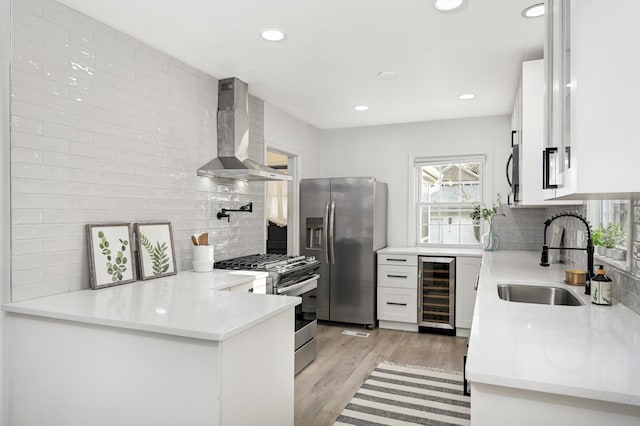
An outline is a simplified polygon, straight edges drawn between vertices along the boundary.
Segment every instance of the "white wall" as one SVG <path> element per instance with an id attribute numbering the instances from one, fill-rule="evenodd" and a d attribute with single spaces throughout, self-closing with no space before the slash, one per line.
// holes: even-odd
<path id="1" fill-rule="evenodd" d="M 8 303 L 10 296 L 10 220 L 10 154 L 9 131 L 10 114 L 9 109 L 10 79 L 9 75 L 10 53 L 10 0 L 0 0 L 0 143 L 0 303 Z M 6 393 L 5 370 L 5 341 L 4 312 L 0 310 L 0 426 L 6 424 L 7 402 L 4 397 Z"/>
<path id="2" fill-rule="evenodd" d="M 331 130 L 323 131 L 321 173 L 325 177 L 358 176 L 372 176 L 388 184 L 389 201 L 388 206 L 388 246 L 404 246 L 410 244 L 408 237 L 408 226 L 409 208 L 412 198 L 409 193 L 409 179 L 413 171 L 409 164 L 410 156 L 439 156 L 469 154 L 486 154 L 487 160 L 486 187 L 490 205 L 497 192 L 502 195 L 505 202 L 508 189 L 505 174 L 505 167 L 510 151 L 510 118 L 506 116 L 487 117 L 437 121 Z"/>
<path id="3" fill-rule="evenodd" d="M 300 170 L 302 178 L 320 177 L 321 171 L 320 163 L 319 159 L 321 154 L 321 131 L 317 128 L 309 124 L 300 121 L 272 105 L 265 103 L 264 110 L 264 120 L 265 144 L 269 147 L 276 147 L 286 151 L 298 155 L 301 160 Z"/>
<path id="4" fill-rule="evenodd" d="M 191 233 L 209 232 L 214 243 L 216 260 L 264 251 L 263 182 L 224 182 L 196 176 L 196 169 L 216 156 L 217 80 L 110 27 L 51 0 L 14 0 L 12 63 L 12 161 L 12 300 L 16 301 L 85 288 L 89 285 L 84 225 L 90 223 L 166 220 L 172 222 L 178 270 L 191 269 Z M 251 136 L 250 157 L 258 162 L 263 160 L 262 101 L 252 97 L 250 101 L 250 123 L 256 134 Z M 221 207 L 234 208 L 249 201 L 254 201 L 254 213 L 233 214 L 230 221 L 216 219 L 216 213 Z"/>
<path id="5" fill-rule="evenodd" d="M 299 180 L 303 178 L 320 177 L 321 133 L 320 129 L 299 120 L 284 112 L 272 105 L 265 103 L 264 108 L 264 131 L 266 147 L 279 150 L 297 157 L 294 167 L 297 169 L 292 174 L 297 178 L 288 185 L 288 194 L 289 215 L 288 220 L 290 224 L 287 234 L 287 247 L 289 255 L 299 255 L 299 199 Z"/>

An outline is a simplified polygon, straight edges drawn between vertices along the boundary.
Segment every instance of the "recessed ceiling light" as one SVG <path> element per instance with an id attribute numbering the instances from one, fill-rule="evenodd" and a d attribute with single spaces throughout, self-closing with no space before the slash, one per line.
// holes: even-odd
<path id="1" fill-rule="evenodd" d="M 459 10 L 462 10 L 463 6 L 466 6 L 467 0 L 434 0 L 434 7 L 438 10 L 442 12 L 451 12 Z"/>
<path id="2" fill-rule="evenodd" d="M 475 96 L 476 95 L 468 93 L 470 94 L 463 94 L 459 95 L 459 99 L 462 100 L 470 100 L 475 98 Z"/>
<path id="3" fill-rule="evenodd" d="M 366 111 L 370 108 L 368 106 L 364 105 L 358 105 L 354 107 L 354 110 L 359 111 Z"/>
<path id="4" fill-rule="evenodd" d="M 391 79 L 395 77 L 395 72 L 391 71 L 381 71 L 383 72 L 379 72 L 378 75 L 381 79 Z"/>
<path id="5" fill-rule="evenodd" d="M 528 18 L 534 18 L 539 17 L 544 15 L 545 11 L 545 7 L 544 3 L 539 3 L 530 6 L 526 8 L 522 11 L 522 16 Z"/>
<path id="6" fill-rule="evenodd" d="M 285 38 L 285 34 L 281 31 L 277 29 L 266 29 L 261 32 L 261 36 L 264 40 L 269 41 L 278 42 L 276 41 L 281 41 Z"/>

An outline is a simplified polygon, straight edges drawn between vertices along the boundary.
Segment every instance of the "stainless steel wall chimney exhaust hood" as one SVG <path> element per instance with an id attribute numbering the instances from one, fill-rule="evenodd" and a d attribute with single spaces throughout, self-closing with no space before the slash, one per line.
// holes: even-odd
<path id="1" fill-rule="evenodd" d="M 219 81 L 217 123 L 218 157 L 201 167 L 197 172 L 198 176 L 216 177 L 248 181 L 286 180 L 292 180 L 292 177 L 254 161 L 248 158 L 249 138 L 248 89 L 248 84 L 236 78 L 227 78 Z"/>

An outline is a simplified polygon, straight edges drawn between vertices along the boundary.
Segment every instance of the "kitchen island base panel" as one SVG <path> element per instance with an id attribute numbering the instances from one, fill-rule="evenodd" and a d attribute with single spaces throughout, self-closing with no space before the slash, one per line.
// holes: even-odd
<path id="1" fill-rule="evenodd" d="M 6 355 L 8 384 L 8 424 L 31 426 L 50 424 L 70 426 L 152 425 L 157 426 L 171 425 L 270 424 L 293 425 L 293 308 L 223 341 L 204 340 L 12 313 L 6 315 Z"/>
<path id="2" fill-rule="evenodd" d="M 456 328 L 455 333 L 456 337 L 462 337 L 466 338 L 470 337 L 470 329 L 466 328 Z"/>
<path id="3" fill-rule="evenodd" d="M 512 426 L 569 425 L 592 426 L 612 425 L 621 426 L 637 426 L 640 422 L 640 407 L 603 401 L 540 392 L 530 391 L 471 382 L 471 417 L 473 426 Z"/>
<path id="4" fill-rule="evenodd" d="M 418 332 L 418 327 L 417 323 L 411 323 L 391 321 L 379 320 L 378 324 L 379 328 L 386 329 L 405 331 Z"/>

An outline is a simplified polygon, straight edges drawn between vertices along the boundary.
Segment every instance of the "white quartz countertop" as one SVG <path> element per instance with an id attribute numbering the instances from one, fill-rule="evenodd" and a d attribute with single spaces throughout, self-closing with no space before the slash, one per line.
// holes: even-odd
<path id="1" fill-rule="evenodd" d="M 448 247 L 441 248 L 441 247 L 422 247 L 387 247 L 377 251 L 378 254 L 413 255 L 447 256 L 458 256 L 483 257 L 484 251 L 480 249 Z"/>
<path id="2" fill-rule="evenodd" d="M 486 252 L 483 258 L 466 366 L 468 378 L 475 382 L 640 406 L 640 316 L 618 302 L 612 306 L 599 306 L 590 303 L 589 296 L 584 295 L 584 287 L 563 284 L 565 265 L 555 265 L 545 268 L 539 266 L 540 253 L 521 251 Z M 585 302 L 585 306 L 553 306 L 502 301 L 498 296 L 497 285 L 506 282 L 519 284 L 550 285 L 567 288 Z"/>
<path id="3" fill-rule="evenodd" d="M 222 341 L 301 303 L 301 298 L 276 295 L 253 294 L 220 290 L 268 276 L 263 272 L 246 272 L 222 270 L 216 270 L 207 273 L 181 272 L 176 275 L 96 290 L 82 290 L 3 305 L 4 311 L 88 323 L 216 341 Z"/>

